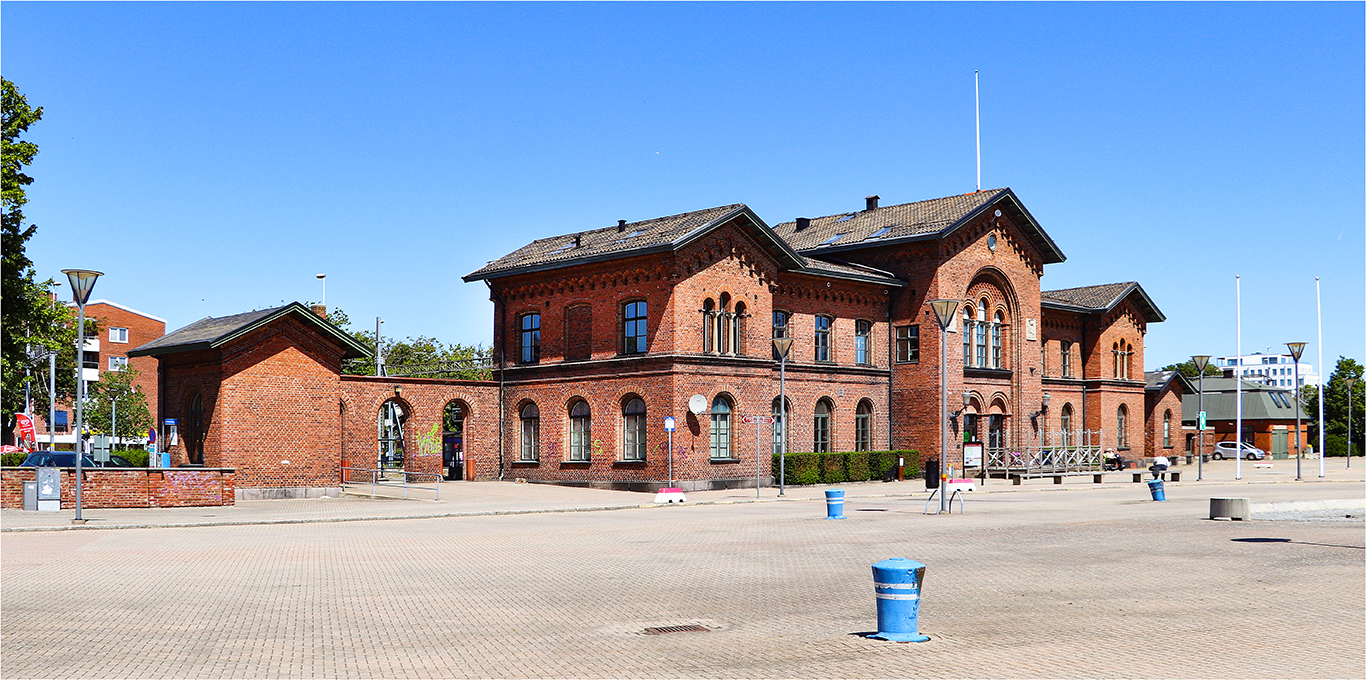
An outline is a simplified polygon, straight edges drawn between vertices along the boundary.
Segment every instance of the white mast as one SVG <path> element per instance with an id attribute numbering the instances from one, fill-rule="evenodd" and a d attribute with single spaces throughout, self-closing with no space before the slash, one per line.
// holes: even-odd
<path id="1" fill-rule="evenodd" d="M 978 71 L 974 70 L 974 77 L 975 102 L 976 120 L 976 152 L 977 176 L 976 187 L 977 191 L 981 191 L 981 171 L 980 148 L 980 94 L 978 80 Z"/>
<path id="2" fill-rule="evenodd" d="M 1320 281 L 1316 276 L 1317 327 L 1318 341 L 1318 360 L 1320 381 L 1318 387 L 1318 410 L 1319 434 L 1318 438 L 1319 476 L 1321 478 L 1326 476 L 1325 467 L 1325 457 L 1326 453 L 1325 444 L 1324 419 L 1324 387 L 1326 372 L 1323 362 L 1322 316 Z"/>
<path id="3" fill-rule="evenodd" d="M 1238 369 L 1233 373 L 1236 385 L 1236 418 L 1235 437 L 1236 447 L 1235 452 L 1236 470 L 1235 479 L 1241 480 L 1241 461 L 1243 457 L 1242 448 L 1242 391 L 1241 386 L 1242 380 L 1240 376 L 1241 366 L 1241 299 L 1240 276 L 1235 275 L 1236 291 L 1236 358 Z"/>

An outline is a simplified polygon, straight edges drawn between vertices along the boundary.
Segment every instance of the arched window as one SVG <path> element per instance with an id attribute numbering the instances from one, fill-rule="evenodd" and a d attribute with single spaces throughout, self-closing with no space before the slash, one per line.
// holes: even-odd
<path id="1" fill-rule="evenodd" d="M 707 298 L 704 302 L 702 311 L 703 315 L 703 323 L 702 327 L 703 335 L 703 349 L 704 353 L 712 353 L 717 351 L 713 331 L 717 313 L 715 302 L 711 298 Z"/>
<path id="2" fill-rule="evenodd" d="M 772 337 L 776 339 L 788 337 L 790 314 L 785 311 L 774 310 L 773 314 L 772 327 Z M 772 351 L 774 360 L 779 360 L 781 359 L 775 346 Z"/>
<path id="3" fill-rule="evenodd" d="M 733 315 L 731 311 L 731 297 L 729 293 L 721 293 L 714 331 L 716 337 L 715 344 L 719 353 L 726 354 L 734 354 L 733 345 L 731 344 L 733 323 Z"/>
<path id="4" fill-rule="evenodd" d="M 382 404 L 378 416 L 378 468 L 400 468 L 404 467 L 405 452 L 404 427 L 409 414 L 401 402 L 391 398 Z"/>
<path id="5" fill-rule="evenodd" d="M 987 327 L 988 323 L 987 310 L 987 301 L 983 299 L 978 302 L 978 310 L 977 317 L 979 321 L 975 326 L 976 366 L 985 367 L 989 366 L 987 354 L 988 349 L 987 342 Z"/>
<path id="6" fill-rule="evenodd" d="M 829 401 L 823 398 L 817 401 L 814 414 L 813 431 L 813 453 L 825 453 L 830 451 L 830 423 L 831 407 Z"/>
<path id="7" fill-rule="evenodd" d="M 733 354 L 740 355 L 745 355 L 745 330 L 747 314 L 747 306 L 742 302 L 737 302 L 735 306 L 735 311 L 732 326 L 730 345 Z"/>
<path id="8" fill-rule="evenodd" d="M 815 317 L 814 338 L 814 360 L 818 362 L 831 362 L 831 337 L 832 317 L 819 315 Z"/>
<path id="9" fill-rule="evenodd" d="M 1003 314 L 998 311 L 995 315 L 991 329 L 991 339 L 992 367 L 998 369 L 1003 368 L 1002 359 L 1002 342 L 1001 337 L 1004 320 Z"/>
<path id="10" fill-rule="evenodd" d="M 870 401 L 865 399 L 859 402 L 856 410 L 855 421 L 855 451 L 870 451 L 872 440 L 872 419 L 873 407 Z"/>
<path id="11" fill-rule="evenodd" d="M 538 363 L 540 350 L 540 313 L 529 313 L 521 316 L 519 324 L 520 328 L 519 342 L 520 362 L 526 364 Z"/>
<path id="12" fill-rule="evenodd" d="M 528 403 L 520 410 L 521 437 L 519 460 L 529 462 L 539 461 L 539 410 L 535 403 Z"/>
<path id="13" fill-rule="evenodd" d="M 1117 378 L 1121 377 L 1120 362 L 1120 357 L 1121 353 L 1120 344 L 1117 342 L 1112 345 L 1112 375 Z"/>
<path id="14" fill-rule="evenodd" d="M 1072 343 L 1069 341 L 1062 341 L 1060 344 L 1060 373 L 1061 377 L 1072 377 L 1071 364 L 1071 354 Z"/>
<path id="15" fill-rule="evenodd" d="M 623 409 L 623 460 L 630 461 L 644 461 L 646 456 L 646 409 L 643 400 L 637 397 L 627 401 Z"/>
<path id="16" fill-rule="evenodd" d="M 1071 404 L 1069 403 L 1063 406 L 1060 417 L 1060 427 L 1061 431 L 1058 440 L 1058 444 L 1063 447 L 1071 447 L 1072 436 L 1071 432 L 1073 411 Z"/>
<path id="17" fill-rule="evenodd" d="M 1171 427 L 1172 413 L 1170 410 L 1166 410 L 1163 417 L 1163 433 L 1162 435 L 1164 448 L 1169 448 L 1172 446 L 1171 441 Z"/>
<path id="18" fill-rule="evenodd" d="M 972 345 L 973 323 L 973 318 L 971 308 L 971 304 L 963 304 L 962 318 L 963 362 L 965 367 L 972 366 L 972 354 L 971 349 Z"/>
<path id="19" fill-rule="evenodd" d="M 786 416 L 790 416 L 791 407 L 790 400 L 786 405 L 784 413 L 780 413 L 779 407 L 780 401 L 780 397 L 775 397 L 772 402 L 772 414 L 774 418 L 774 423 L 772 429 L 772 448 L 773 454 L 777 455 L 783 451 L 783 444 L 785 433 Z"/>
<path id="20" fill-rule="evenodd" d="M 570 452 L 569 460 L 577 462 L 589 461 L 591 450 L 591 410 L 587 402 L 583 400 L 579 400 L 574 403 L 569 412 L 571 425 Z"/>
<path id="21" fill-rule="evenodd" d="M 1128 414 L 1126 405 L 1121 404 L 1117 409 L 1116 432 L 1116 444 L 1117 448 L 1128 448 L 1129 444 L 1127 432 L 1127 420 Z"/>
<path id="22" fill-rule="evenodd" d="M 623 308 L 623 353 L 630 354 L 647 352 L 647 303 L 643 301 L 629 302 Z"/>
<path id="23" fill-rule="evenodd" d="M 864 320 L 857 320 L 855 323 L 855 359 L 857 364 L 866 366 L 871 364 L 871 330 L 872 326 L 871 322 Z"/>
<path id="24" fill-rule="evenodd" d="M 731 406 L 728 400 L 722 396 L 717 396 L 713 402 L 711 412 L 710 441 L 711 459 L 732 459 L 730 435 L 731 429 Z"/>

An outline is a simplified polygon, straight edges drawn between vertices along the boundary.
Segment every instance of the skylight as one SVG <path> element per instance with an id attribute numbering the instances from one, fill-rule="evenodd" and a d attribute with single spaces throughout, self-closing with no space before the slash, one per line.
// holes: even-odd
<path id="1" fill-rule="evenodd" d="M 619 244 L 636 237 L 644 233 L 644 231 L 638 230 L 615 241 L 614 244 Z"/>
<path id="2" fill-rule="evenodd" d="M 835 222 L 840 223 L 845 222 L 851 220 L 855 215 L 855 213 L 850 213 L 839 219 Z"/>
<path id="3" fill-rule="evenodd" d="M 878 238 L 889 232 L 893 227 L 884 227 L 879 230 L 866 238 Z"/>
<path id="4" fill-rule="evenodd" d="M 847 234 L 848 232 L 837 234 L 829 238 L 820 244 L 818 245 L 826 245 L 833 244 Z"/>

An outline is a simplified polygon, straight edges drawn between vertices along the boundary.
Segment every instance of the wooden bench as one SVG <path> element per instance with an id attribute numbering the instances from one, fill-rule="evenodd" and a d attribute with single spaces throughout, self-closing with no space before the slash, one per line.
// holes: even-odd
<path id="1" fill-rule="evenodd" d="M 1167 469 L 1169 470 L 1158 473 L 1160 479 L 1166 481 L 1169 474 L 1172 482 L 1180 482 L 1181 471 L 1174 469 Z M 1148 470 L 1143 472 L 1133 472 L 1133 483 L 1139 483 L 1143 481 L 1144 475 L 1149 474 Z"/>

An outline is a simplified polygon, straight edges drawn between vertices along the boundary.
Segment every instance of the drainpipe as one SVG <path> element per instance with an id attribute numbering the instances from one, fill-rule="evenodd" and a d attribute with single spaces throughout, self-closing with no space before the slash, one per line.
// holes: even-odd
<path id="1" fill-rule="evenodd" d="M 1086 324 L 1087 320 L 1084 316 L 1081 325 L 1079 349 L 1081 355 L 1079 359 L 1082 384 L 1082 412 L 1083 432 L 1087 431 L 1089 426 L 1088 415 L 1088 400 L 1086 378 L 1087 380 L 1087 373 L 1086 369 L 1087 363 L 1087 355 L 1085 351 L 1086 335 Z M 1086 442 L 1082 446 L 1090 446 L 1089 435 Z"/>
<path id="2" fill-rule="evenodd" d="M 485 278 L 485 282 L 488 287 L 491 301 L 495 301 L 498 311 L 499 342 L 497 350 L 499 355 L 499 387 L 498 410 L 498 481 L 505 481 L 505 388 L 504 384 L 505 376 L 505 347 L 507 335 L 505 325 L 505 306 L 503 302 L 494 291 L 489 280 Z"/>
<path id="3" fill-rule="evenodd" d="M 886 418 L 887 424 L 887 451 L 894 450 L 892 437 L 893 433 L 892 415 L 893 381 L 895 362 L 895 332 L 892 315 L 892 296 L 889 289 L 884 289 L 887 293 L 887 303 L 886 316 L 888 327 L 888 367 L 889 375 L 887 383 L 887 414 Z"/>

